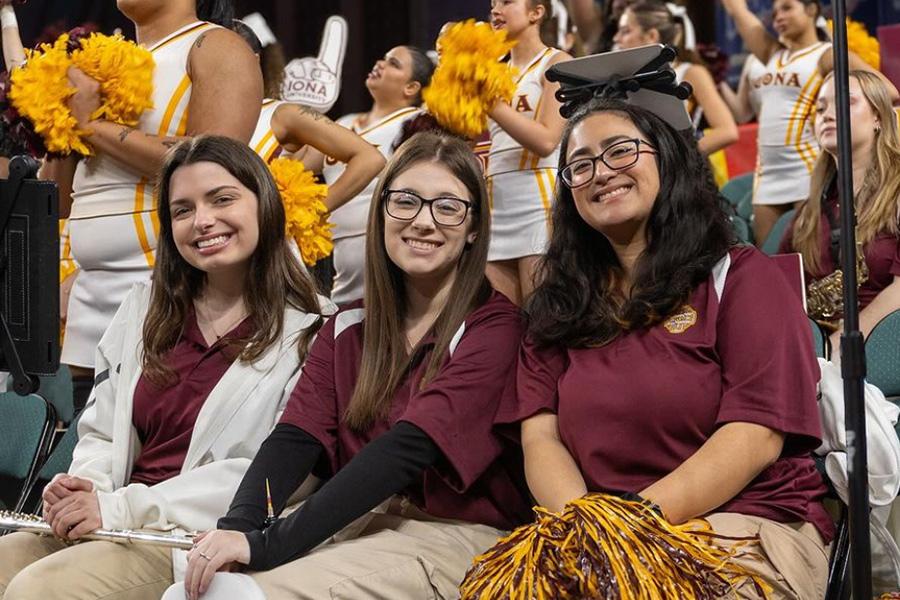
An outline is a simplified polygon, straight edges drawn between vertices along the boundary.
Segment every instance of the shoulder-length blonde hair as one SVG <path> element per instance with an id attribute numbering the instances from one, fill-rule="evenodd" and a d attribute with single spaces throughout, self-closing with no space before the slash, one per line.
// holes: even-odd
<path id="1" fill-rule="evenodd" d="M 152 280 L 150 305 L 143 325 L 143 372 L 157 385 L 172 384 L 175 374 L 164 362 L 165 354 L 175 346 L 182 333 L 184 323 L 195 298 L 201 295 L 207 275 L 187 262 L 178 251 L 173 236 L 170 203 L 171 177 L 179 167 L 202 162 L 211 162 L 221 166 L 257 196 L 258 201 L 259 241 L 251 257 L 244 289 L 244 301 L 256 330 L 245 339 L 235 340 L 232 345 L 238 350 L 238 358 L 246 363 L 253 362 L 281 338 L 284 324 L 284 309 L 289 306 L 308 313 L 320 314 L 321 310 L 314 285 L 288 247 L 285 234 L 285 214 L 281 198 L 271 174 L 264 162 L 246 145 L 225 137 L 205 135 L 182 142 L 170 151 L 157 178 L 156 191 L 160 229 Z M 316 330 L 315 326 L 307 329 L 297 342 L 301 360 L 305 357 L 309 342 Z"/>
<path id="2" fill-rule="evenodd" d="M 344 419 L 351 428 L 358 431 L 365 430 L 377 419 L 385 416 L 389 411 L 394 393 L 406 374 L 417 349 L 407 353 L 403 324 L 407 309 L 404 274 L 388 256 L 384 240 L 385 230 L 384 193 L 399 175 L 421 163 L 437 163 L 446 168 L 465 186 L 471 198 L 472 230 L 478 234 L 475 240 L 466 246 L 458 262 L 456 276 L 448 298 L 431 329 L 436 341 L 419 387 L 424 389 L 437 373 L 447 353 L 452 337 L 470 312 L 487 301 L 492 290 L 485 276 L 490 227 L 490 217 L 482 169 L 471 149 L 461 139 L 432 132 L 424 132 L 415 135 L 401 145 L 388 163 L 371 201 L 366 236 L 364 341 L 359 375 Z"/>
<path id="3" fill-rule="evenodd" d="M 888 91 L 878 75 L 867 71 L 854 70 L 849 73 L 858 82 L 863 95 L 878 117 L 880 128 L 875 134 L 872 162 L 854 202 L 857 215 L 857 239 L 864 245 L 871 241 L 880 233 L 899 234 L 898 221 L 900 217 L 900 130 Z M 833 156 L 823 151 L 819 156 L 812 171 L 809 198 L 799 210 L 793 231 L 792 246 L 801 253 L 808 272 L 818 273 L 822 263 L 819 237 L 820 221 L 823 217 L 822 199 L 837 170 Z"/>

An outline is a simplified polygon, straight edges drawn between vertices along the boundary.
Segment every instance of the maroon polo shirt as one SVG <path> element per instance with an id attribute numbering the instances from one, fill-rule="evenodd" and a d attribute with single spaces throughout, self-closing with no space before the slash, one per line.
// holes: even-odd
<path id="1" fill-rule="evenodd" d="M 361 433 L 350 430 L 342 417 L 348 407 L 358 377 L 363 344 L 362 302 L 348 304 L 322 327 L 307 359 L 300 379 L 289 400 L 281 422 L 293 425 L 315 437 L 324 447 L 327 465 L 326 478 L 341 469 L 366 445 L 401 420 L 423 429 L 444 455 L 437 465 L 426 470 L 422 480 L 405 492 L 417 506 L 432 516 L 481 523 L 506 530 L 531 519 L 521 467 L 521 455 L 495 427 L 495 415 L 504 394 L 514 393 L 516 355 L 523 329 L 520 310 L 502 295 L 494 292 L 486 303 L 467 315 L 458 345 L 423 391 L 418 388 L 434 346 L 433 335 L 423 340 L 419 360 L 415 361 L 408 375 L 395 392 L 388 416 Z"/>
<path id="2" fill-rule="evenodd" d="M 780 522 L 811 521 L 828 541 L 833 535 L 833 523 L 820 502 L 827 489 L 809 453 L 820 444 L 820 420 L 816 402 L 816 384 L 819 374 L 806 317 L 799 301 L 778 267 L 754 248 L 744 247 L 731 250 L 731 264 L 720 303 L 711 278 L 697 287 L 678 316 L 648 329 L 629 332 L 601 347 L 578 349 L 540 349 L 526 341 L 520 350 L 517 387 L 519 404 L 503 414 L 500 420 L 516 421 L 546 410 L 557 414 L 561 439 L 571 453 L 591 491 L 640 491 L 672 472 L 699 449 L 720 426 L 729 422 L 753 422 L 786 434 L 783 455 L 734 498 L 715 510 L 765 517 Z"/>
<path id="3" fill-rule="evenodd" d="M 180 339 L 164 358 L 166 365 L 175 372 L 177 379 L 172 386 L 158 387 L 141 374 L 134 393 L 132 421 L 142 446 L 132 470 L 131 483 L 153 485 L 169 479 L 180 473 L 189 447 L 196 419 L 207 397 L 236 358 L 238 352 L 227 344 L 227 339 L 247 336 L 253 332 L 252 320 L 248 317 L 211 346 L 207 344 L 197 324 L 195 313 L 191 311 L 187 316 Z"/>
<path id="4" fill-rule="evenodd" d="M 900 237 L 885 232 L 879 234 L 862 248 L 869 273 L 868 278 L 858 287 L 858 298 L 860 309 L 865 308 L 883 289 L 892 284 L 895 276 L 900 276 Z M 811 272 L 808 265 L 804 265 L 807 283 L 820 279 L 834 272 L 840 266 L 833 263 L 830 245 L 830 226 L 827 219 L 821 218 L 819 224 L 819 245 L 820 267 L 816 272 Z M 793 247 L 793 234 L 796 218 L 796 214 L 784 232 L 779 248 L 779 253 L 789 253 L 798 251 Z M 833 219 L 836 224 L 840 222 L 838 203 L 832 203 L 833 211 Z"/>

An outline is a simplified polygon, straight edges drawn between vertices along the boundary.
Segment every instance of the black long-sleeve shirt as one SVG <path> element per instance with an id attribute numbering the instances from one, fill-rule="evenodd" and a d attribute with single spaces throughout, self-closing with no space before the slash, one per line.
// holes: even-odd
<path id="1" fill-rule="evenodd" d="M 267 570 L 288 562 L 304 554 L 394 494 L 402 491 L 422 476 L 423 471 L 438 461 L 442 453 L 431 438 L 415 425 L 401 421 L 385 433 L 365 446 L 358 454 L 287 518 L 278 520 L 266 529 L 262 529 L 266 518 L 266 482 L 268 478 L 274 511 L 279 514 L 301 482 L 313 471 L 322 456 L 323 449 L 319 441 L 298 427 L 288 424 L 279 424 L 261 446 L 243 479 L 226 516 L 219 520 L 217 528 L 245 532 L 249 543 L 251 556 L 249 567 L 254 570 Z"/>

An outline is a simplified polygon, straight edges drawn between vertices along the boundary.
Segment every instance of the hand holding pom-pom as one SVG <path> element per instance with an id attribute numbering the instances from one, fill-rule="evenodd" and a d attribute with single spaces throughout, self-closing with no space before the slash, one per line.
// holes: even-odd
<path id="1" fill-rule="evenodd" d="M 86 129 L 93 115 L 99 108 L 101 104 L 100 91 L 100 84 L 77 67 L 71 66 L 68 70 L 67 74 L 69 82 L 76 89 L 75 94 L 68 99 L 67 105 L 77 123 L 78 129 Z"/>

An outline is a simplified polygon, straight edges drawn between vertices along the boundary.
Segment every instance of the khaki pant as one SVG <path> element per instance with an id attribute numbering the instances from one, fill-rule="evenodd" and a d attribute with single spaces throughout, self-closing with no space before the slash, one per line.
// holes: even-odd
<path id="1" fill-rule="evenodd" d="M 157 600 L 172 582 L 172 566 L 171 551 L 167 548 L 145 545 L 126 545 L 103 541 L 90 541 L 68 546 L 54 538 L 19 532 L 0 537 L 0 596 L 6 600 Z"/>
<path id="2" fill-rule="evenodd" d="M 262 591 L 267 600 L 447 600 L 459 598 L 458 588 L 474 557 L 492 546 L 505 532 L 483 525 L 434 519 L 405 502 L 394 501 L 386 514 L 370 513 L 370 519 L 356 538 L 324 544 L 305 556 L 267 572 L 252 572 L 247 575 L 217 573 L 202 600 L 257 599 Z M 185 598 L 183 582 L 169 588 L 163 600 L 181 600 Z"/>
<path id="3" fill-rule="evenodd" d="M 813 525 L 808 523 L 782 524 L 763 518 L 733 513 L 716 513 L 705 517 L 716 533 L 734 537 L 759 536 L 759 542 L 747 544 L 739 549 L 747 555 L 735 557 L 734 562 L 760 575 L 774 590 L 768 594 L 769 600 L 820 600 L 824 597 L 828 572 L 828 553 L 821 537 Z M 742 600 L 755 600 L 761 597 L 752 584 L 746 583 L 735 590 L 734 598 Z M 728 546 L 728 541 L 716 540 L 716 544 Z"/>

